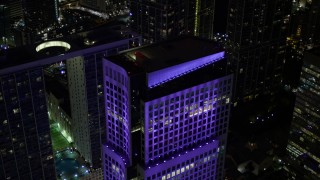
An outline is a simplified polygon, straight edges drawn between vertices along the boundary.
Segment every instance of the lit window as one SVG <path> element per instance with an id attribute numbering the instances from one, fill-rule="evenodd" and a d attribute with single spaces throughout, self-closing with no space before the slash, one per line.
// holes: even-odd
<path id="1" fill-rule="evenodd" d="M 240 74 L 243 73 L 243 68 L 241 68 L 239 72 Z"/>
<path id="2" fill-rule="evenodd" d="M 36 80 L 37 82 L 41 82 L 42 78 L 41 76 L 37 77 Z"/>
<path id="3" fill-rule="evenodd" d="M 16 114 L 20 112 L 20 109 L 19 108 L 15 108 L 14 110 L 13 108 L 13 113 Z"/>

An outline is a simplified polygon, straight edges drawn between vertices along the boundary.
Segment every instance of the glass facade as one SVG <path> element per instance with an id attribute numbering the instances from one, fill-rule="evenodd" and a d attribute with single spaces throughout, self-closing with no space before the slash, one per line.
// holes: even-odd
<path id="1" fill-rule="evenodd" d="M 307 52 L 305 57 L 301 75 L 300 80 L 300 85 L 298 89 L 297 94 L 293 115 L 293 120 L 291 126 L 288 144 L 287 147 L 287 151 L 291 159 L 290 164 L 298 168 L 303 175 L 309 175 L 307 179 L 320 179 L 320 149 L 319 145 L 320 141 L 319 125 L 320 113 L 320 106 L 318 102 L 320 101 L 320 86 L 319 82 L 320 76 L 320 66 L 319 62 L 320 58 L 319 54 L 317 55 L 311 54 Z M 301 175 L 297 175 L 293 175 L 297 180 Z M 316 51 L 320 49 L 315 49 Z"/>
<path id="2" fill-rule="evenodd" d="M 177 152 L 180 152 L 207 141 L 210 139 L 214 139 L 226 133 L 228 125 L 229 103 L 231 86 L 231 79 L 229 76 L 228 78 L 216 80 L 174 93 L 145 103 L 144 106 L 144 133 L 145 145 L 143 150 L 145 162 L 147 164 L 163 159 L 167 156 L 173 155 Z"/>
<path id="3" fill-rule="evenodd" d="M 189 34 L 209 39 L 213 39 L 213 27 L 214 15 L 215 1 L 211 0 L 187 0 L 183 1 L 177 0 L 150 0 L 134 1 L 130 0 L 130 5 L 131 26 L 137 33 L 141 34 L 144 40 L 144 43 L 152 43 L 161 41 L 184 34 Z"/>
<path id="4" fill-rule="evenodd" d="M 88 161 L 92 164 L 93 168 L 97 168 L 101 167 L 101 144 L 106 143 L 106 125 L 105 120 L 106 116 L 105 107 L 105 102 L 103 84 L 103 79 L 102 58 L 105 56 L 109 56 L 117 54 L 121 51 L 125 50 L 129 48 L 129 40 L 125 40 L 114 44 L 114 45 L 105 46 L 104 50 L 99 50 L 85 54 L 80 58 L 76 58 L 67 60 L 67 68 L 69 79 L 69 89 L 71 96 L 71 105 L 74 121 L 73 132 L 76 146 Z M 78 123 L 82 119 L 83 123 Z"/>
<path id="5" fill-rule="evenodd" d="M 127 179 L 126 167 L 128 167 L 131 163 L 131 126 L 129 117 L 130 115 L 130 88 L 129 90 L 130 79 L 124 69 L 117 65 L 112 63 L 106 63 L 105 60 L 103 65 L 104 69 L 104 89 L 105 95 L 106 125 L 106 145 L 102 147 L 104 148 L 103 155 L 104 153 L 103 159 L 104 179 L 116 179 L 123 180 Z"/>
<path id="6" fill-rule="evenodd" d="M 217 173 L 218 157 L 219 144 L 217 141 L 213 141 L 188 152 L 189 151 L 183 152 L 184 154 L 179 155 L 161 163 L 157 165 L 157 164 L 153 167 L 148 167 L 144 173 L 145 177 L 142 179 L 151 180 L 155 180 L 155 179 L 159 180 L 174 179 L 178 180 L 183 179 L 190 180 L 217 179 L 222 179 L 217 177 Z M 142 175 L 144 170 L 139 169 Z"/>
<path id="7" fill-rule="evenodd" d="M 0 149 L 0 179 L 56 179 L 52 148 L 48 115 L 48 107 L 46 99 L 43 72 L 43 68 L 49 65 L 63 61 L 67 62 L 68 87 L 71 92 L 70 103 L 72 111 L 70 121 L 70 133 L 75 146 L 80 153 L 90 164 L 95 169 L 101 167 L 101 144 L 106 141 L 105 136 L 105 107 L 103 83 L 102 57 L 117 54 L 118 52 L 129 48 L 133 40 L 140 41 L 139 37 L 134 37 L 130 39 L 123 39 L 120 36 L 118 41 L 111 42 L 73 51 L 57 56 L 37 59 L 25 64 L 21 64 L 15 59 L 11 58 L 10 52 L 3 62 L 4 68 L 0 68 L 0 122 L 0 140 L 1 144 Z M 21 57 L 29 57 L 23 52 L 21 52 Z M 78 119 L 73 115 L 78 113 L 80 114 Z M 76 145 L 86 147 L 82 149 Z"/>
<path id="8" fill-rule="evenodd" d="M 267 1 L 257 0 L 253 1 L 245 0 L 230 0 L 228 17 L 227 30 L 228 40 L 227 44 L 229 56 L 228 59 L 228 68 L 234 72 L 236 85 L 235 83 L 234 91 L 235 101 L 245 98 L 251 98 L 264 93 L 268 93 L 279 87 L 282 80 L 282 74 L 285 58 L 286 38 L 289 24 L 290 10 L 291 0 L 281 0 Z"/>
<path id="9" fill-rule="evenodd" d="M 229 103 L 231 96 L 232 76 L 227 76 L 190 88 L 144 103 L 144 120 L 143 134 L 144 144 L 142 151 L 144 154 L 144 163 L 148 167 L 145 173 L 144 179 L 154 179 L 153 176 L 160 178 L 155 174 L 160 173 L 162 179 L 202 179 L 202 176 L 214 179 L 222 179 L 222 174 L 221 161 L 218 160 L 219 154 L 217 154 L 217 149 L 224 149 L 229 117 Z M 203 152 L 202 144 L 208 144 L 210 141 L 210 148 Z M 190 167 L 184 172 L 184 168 L 185 164 L 190 164 Z M 184 160 L 177 159 L 173 160 L 176 155 Z M 177 173 L 181 167 L 180 175 Z M 217 140 L 211 144 L 211 140 Z M 161 171 L 167 172 L 162 175 Z M 211 169 L 208 171 L 204 170 L 207 168 Z M 223 141 L 220 145 L 218 141 Z M 154 172 L 149 175 L 149 171 Z M 176 162 L 177 166 L 173 166 Z"/>
<path id="10" fill-rule="evenodd" d="M 196 78 L 214 71 L 207 71 L 218 62 L 222 62 L 224 51 L 220 50 L 209 55 L 190 60 L 183 63 L 169 64 L 164 67 L 149 72 L 144 69 L 139 69 L 144 66 L 134 61 L 130 51 L 113 57 L 103 59 L 106 123 L 107 132 L 103 158 L 104 179 L 130 179 L 134 178 L 141 179 L 223 179 L 223 171 L 226 141 L 230 110 L 230 102 L 232 91 L 233 75 L 226 75 L 225 69 L 216 77 L 209 76 L 207 80 L 203 81 Z M 183 81 L 180 77 L 191 76 L 197 79 L 195 83 Z M 179 86 L 174 83 L 183 83 L 187 86 Z M 153 56 L 152 52 L 146 50 L 149 56 Z M 158 61 L 157 58 L 149 61 Z M 173 85 L 176 89 L 170 90 Z M 140 137 L 135 136 L 137 132 Z M 190 66 L 198 70 L 193 70 Z"/>
<path id="11" fill-rule="evenodd" d="M 0 166 L 0 179 L 56 179 L 55 171 L 49 123 L 47 111 L 42 68 L 34 68 L 31 69 L 0 76 L 0 130 L 1 157 Z"/>

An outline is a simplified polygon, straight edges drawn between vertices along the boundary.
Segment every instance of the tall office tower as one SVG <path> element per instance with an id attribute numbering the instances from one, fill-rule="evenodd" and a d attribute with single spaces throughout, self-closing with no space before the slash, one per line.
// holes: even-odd
<path id="1" fill-rule="evenodd" d="M 190 34 L 201 37 L 211 39 L 213 38 L 213 31 L 214 9 L 215 1 L 211 0 L 188 0 L 184 1 L 176 0 L 169 0 L 157 1 L 149 0 L 137 1 L 131 0 L 130 3 L 131 16 L 132 20 L 131 25 L 132 29 L 143 36 L 144 43 L 152 43 L 161 41 L 175 37 L 184 34 Z"/>
<path id="2" fill-rule="evenodd" d="M 125 52 L 119 55 L 106 58 L 103 63 L 104 77 L 104 86 L 106 109 L 106 122 L 107 130 L 106 143 L 104 147 L 103 164 L 105 179 L 143 179 L 147 180 L 160 179 L 222 179 L 227 132 L 229 117 L 233 75 L 226 73 L 224 56 L 224 52 L 217 43 L 193 37 L 181 37 L 181 38 L 156 44 Z"/>
<path id="3" fill-rule="evenodd" d="M 3 62 L 2 56 L 0 56 L 1 67 L 0 72 L 0 144 L 1 157 L 0 166 L 0 179 L 56 179 L 55 170 L 49 124 L 47 112 L 43 74 L 42 67 L 34 67 L 26 68 L 22 65 L 17 65 L 7 69 L 6 65 L 14 63 Z M 26 58 L 22 56 L 20 58 Z"/>
<path id="4" fill-rule="evenodd" d="M 21 179 L 25 179 L 29 176 L 35 179 L 55 178 L 55 173 L 51 143 L 47 104 L 44 92 L 43 75 L 42 68 L 65 60 L 67 64 L 68 82 L 68 87 L 70 92 L 71 116 L 71 132 L 70 136 L 81 155 L 95 168 L 101 167 L 101 144 L 105 141 L 101 137 L 105 137 L 105 121 L 103 92 L 102 57 L 108 55 L 112 55 L 116 54 L 120 51 L 129 48 L 131 43 L 140 37 L 125 38 L 118 32 L 114 32 L 105 30 L 108 36 L 99 37 L 99 41 L 94 41 L 94 43 L 89 39 L 79 41 L 75 40 L 63 41 L 51 41 L 43 43 L 37 46 L 29 46 L 18 48 L 8 49 L 0 57 L 1 66 L 0 73 L 1 90 L 0 93 L 0 138 L 1 142 L 0 179 L 14 178 Z"/>
<path id="5" fill-rule="evenodd" d="M 94 168 L 101 167 L 101 145 L 104 141 L 105 133 L 105 120 L 103 86 L 102 57 L 116 54 L 120 51 L 128 49 L 130 47 L 129 43 L 135 38 L 130 39 L 126 39 L 113 42 L 107 45 L 102 46 L 92 51 L 92 53 L 85 53 L 81 56 L 76 56 L 67 60 L 66 64 L 67 66 L 68 83 L 70 96 L 71 112 L 73 121 L 73 135 L 74 143 L 86 160 L 90 162 Z M 115 33 L 112 36 L 110 31 L 110 36 L 116 37 Z"/>
<path id="6" fill-rule="evenodd" d="M 229 13 L 227 27 L 227 34 L 229 39 L 227 51 L 228 53 L 228 67 L 235 73 L 234 101 L 247 99 L 251 99 L 262 93 L 269 93 L 281 83 L 282 79 L 282 71 L 285 58 L 285 47 L 286 43 L 287 27 L 289 23 L 291 0 L 275 0 L 271 1 L 255 0 L 230 0 L 229 5 Z"/>
<path id="7" fill-rule="evenodd" d="M 319 48 L 314 49 L 306 52 L 305 55 L 304 62 L 300 79 L 300 85 L 297 92 L 296 100 L 293 115 L 293 120 L 291 126 L 287 148 L 287 151 L 290 157 L 288 172 L 290 174 L 290 178 L 295 179 L 320 179 L 320 146 L 319 148 L 320 138 L 319 127 L 320 107 L 319 103 L 320 99 L 319 76 L 320 78 L 320 59 Z"/>

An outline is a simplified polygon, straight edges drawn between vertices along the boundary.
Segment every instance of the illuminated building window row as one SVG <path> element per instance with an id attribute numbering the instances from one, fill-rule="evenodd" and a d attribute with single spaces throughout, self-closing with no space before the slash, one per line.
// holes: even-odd
<path id="1" fill-rule="evenodd" d="M 121 116 L 116 114 L 110 110 L 107 110 L 107 115 L 111 116 L 112 117 L 117 120 L 118 120 L 127 128 L 128 128 L 128 124 L 126 120 Z"/>
<path id="2" fill-rule="evenodd" d="M 317 129 L 320 127 L 315 123 L 317 123 L 317 119 L 319 119 L 320 117 L 319 113 L 316 113 L 319 111 L 316 109 L 311 108 L 313 109 L 311 110 L 306 108 L 302 111 L 296 107 L 295 106 L 294 113 L 293 111 L 294 115 L 294 116 L 298 117 L 306 121 L 306 123 L 312 125 L 314 129 L 315 128 Z M 296 105 L 297 107 L 297 104 Z"/>
<path id="3" fill-rule="evenodd" d="M 196 167 L 198 167 L 212 160 L 212 163 L 215 163 L 216 155 L 217 154 L 212 154 L 214 155 L 211 155 L 199 160 L 198 162 L 188 164 L 184 166 L 177 170 L 162 176 L 162 178 L 160 179 L 164 180 L 174 178 L 181 179 L 181 175 L 182 177 L 184 176 L 183 173 L 188 173 L 189 169 L 191 171 Z M 184 175 L 186 176 L 188 175 Z M 183 177 L 185 178 L 187 177 Z"/>
<path id="4" fill-rule="evenodd" d="M 319 73 L 320 73 L 320 68 L 311 64 L 309 66 L 310 70 L 311 69 Z"/>
<path id="5" fill-rule="evenodd" d="M 313 76 L 314 77 L 320 78 L 320 73 L 318 72 L 316 72 L 312 69 L 308 69 L 310 68 L 303 67 L 302 70 L 303 71 Z"/>
<path id="6" fill-rule="evenodd" d="M 312 127 L 312 129 L 319 129 L 319 126 L 316 124 L 317 118 L 312 118 L 305 113 L 303 114 L 299 113 L 301 114 L 299 114 L 295 112 L 293 112 L 294 118 L 297 118 L 297 116 L 300 120 L 305 122 L 306 123 L 308 124 L 305 124 Z M 311 121 L 314 119 L 315 122 Z"/>
<path id="7" fill-rule="evenodd" d="M 210 150 L 210 151 L 199 154 L 195 156 L 189 157 L 189 159 L 182 161 L 179 162 L 179 164 L 174 164 L 170 167 L 168 167 L 165 169 L 156 170 L 153 174 L 147 176 L 145 179 L 150 180 L 156 179 L 163 180 L 173 179 L 177 180 L 184 179 L 188 180 L 192 180 L 196 178 L 209 179 L 215 179 L 216 174 L 215 170 L 216 168 L 216 164 L 218 155 L 216 149 L 215 149 Z M 155 166 L 153 169 L 156 168 Z"/>
<path id="8" fill-rule="evenodd" d="M 309 89 L 309 86 L 313 87 L 317 89 L 320 89 L 320 86 L 315 83 L 315 80 L 307 79 L 302 77 L 302 78 L 299 79 L 305 84 L 301 87 L 308 87 L 305 89 Z"/>
<path id="9" fill-rule="evenodd" d="M 302 132 L 303 132 L 308 135 L 319 141 L 320 141 L 320 138 L 318 136 L 306 129 L 301 127 Z"/>
<path id="10" fill-rule="evenodd" d="M 105 173 L 105 179 L 110 179 L 125 180 L 125 175 L 124 168 L 123 164 L 120 163 L 114 159 L 113 160 L 112 154 L 110 157 L 109 154 L 105 154 L 104 156 L 104 160 L 105 162 L 104 167 L 106 171 L 104 171 Z"/>
<path id="11" fill-rule="evenodd" d="M 107 142 L 115 147 L 116 147 L 125 153 L 128 154 L 129 150 L 129 129 L 124 126 L 125 125 L 121 126 L 121 125 L 117 123 L 121 121 L 116 120 L 112 120 L 108 119 L 107 128 L 108 126 L 107 133 Z"/>
<path id="12" fill-rule="evenodd" d="M 217 136 L 227 128 L 227 124 L 225 122 L 226 118 L 214 120 L 210 119 L 197 120 L 195 115 L 195 120 L 188 122 L 184 125 L 179 123 L 171 126 L 168 128 L 154 130 L 151 128 L 152 133 L 149 133 L 149 139 L 148 143 L 149 151 L 149 158 L 154 159 L 165 155 L 165 153 L 172 152 L 179 149 L 195 143 L 199 141 L 208 137 L 212 137 Z M 215 117 L 210 117 L 213 118 Z"/>
<path id="13" fill-rule="evenodd" d="M 300 146 L 292 141 L 289 141 L 287 148 L 288 151 L 292 153 L 289 154 L 294 155 L 295 158 L 297 158 L 304 154 L 306 154 L 313 159 L 319 163 L 320 163 L 320 158 L 319 158 L 305 149 Z"/>
<path id="14" fill-rule="evenodd" d="M 213 81 L 196 88 L 187 89 L 146 103 L 145 108 L 146 120 L 149 116 L 149 120 L 145 121 L 144 127 L 147 128 L 147 134 L 145 134 L 147 143 L 145 149 L 145 156 L 146 162 L 155 160 L 165 156 L 169 153 L 173 153 L 208 138 L 217 137 L 225 132 L 228 125 L 226 116 L 229 111 L 229 94 L 228 87 L 231 85 L 228 80 L 224 80 L 217 82 Z"/>
<path id="15" fill-rule="evenodd" d="M 306 149 L 304 149 L 294 142 L 293 141 L 289 141 L 288 144 L 288 146 L 291 146 L 295 148 L 295 150 L 296 148 L 295 153 L 296 151 L 299 156 L 307 152 Z"/>
<path id="16" fill-rule="evenodd" d="M 293 157 L 296 158 L 303 154 L 303 153 L 293 146 L 289 144 L 288 145 L 286 148 L 288 152 L 289 151 L 291 155 L 295 156 Z"/>
<path id="17" fill-rule="evenodd" d="M 302 155 L 302 154 L 306 154 L 313 159 L 319 163 L 320 163 L 320 158 L 319 158 L 305 149 L 295 143 L 291 141 L 289 141 L 289 143 L 287 147 L 287 150 L 289 147 L 290 152 L 292 151 L 297 156 L 295 156 L 296 158 Z"/>
<path id="18" fill-rule="evenodd" d="M 106 77 L 107 77 L 114 80 L 114 81 L 119 83 L 125 87 L 127 88 L 128 86 L 128 80 L 126 76 L 122 73 L 118 71 L 117 71 L 114 69 L 107 67 L 105 69 L 105 73 Z M 108 80 L 106 83 L 107 87 L 109 84 Z"/>
<path id="19" fill-rule="evenodd" d="M 213 105 L 208 105 L 203 107 L 199 107 L 199 109 L 197 104 L 192 104 L 194 105 L 180 108 L 180 111 L 175 111 L 175 115 L 174 113 L 171 113 L 169 114 L 174 116 L 166 116 L 166 117 L 162 119 L 158 119 L 156 118 L 149 121 L 150 128 L 148 129 L 152 128 L 152 123 L 153 125 L 153 126 L 160 122 L 165 122 L 164 125 L 168 125 L 172 123 L 174 118 L 180 116 L 180 114 L 187 114 L 189 112 L 189 118 L 195 115 L 201 114 L 213 109 Z M 190 113 L 189 110 L 191 111 Z M 188 109 L 189 107 L 190 109 Z M 195 109 L 196 108 L 198 109 Z M 150 130 L 149 131 L 150 133 Z"/>

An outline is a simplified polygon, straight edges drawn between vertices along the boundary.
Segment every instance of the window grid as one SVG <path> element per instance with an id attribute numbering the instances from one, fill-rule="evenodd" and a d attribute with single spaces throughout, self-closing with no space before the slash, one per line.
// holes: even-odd
<path id="1" fill-rule="evenodd" d="M 216 164 L 218 155 L 215 148 L 212 150 L 208 151 L 188 159 L 176 165 L 170 167 L 164 170 L 160 170 L 159 172 L 155 172 L 144 179 L 151 180 L 155 180 L 153 179 L 162 180 L 176 180 L 181 179 L 188 180 L 192 180 L 198 177 L 201 179 L 215 179 L 216 173 L 215 168 L 216 170 Z"/>
<path id="2" fill-rule="evenodd" d="M 228 114 L 229 108 L 228 99 L 230 95 L 231 80 L 226 79 L 220 82 L 214 81 L 192 88 L 163 97 L 146 103 L 145 108 L 146 129 L 145 134 L 146 143 L 145 152 L 145 159 L 146 163 L 174 154 L 187 148 L 199 142 L 214 138 L 226 133 L 228 117 L 224 115 Z"/>
<path id="3" fill-rule="evenodd" d="M 107 131 L 107 143 L 108 143 L 122 151 L 129 156 L 130 147 L 129 143 L 130 131 L 129 122 L 128 107 L 129 103 L 128 98 L 127 83 L 128 79 L 125 75 L 120 72 L 106 66 L 105 77 L 105 85 L 106 109 Z"/>

